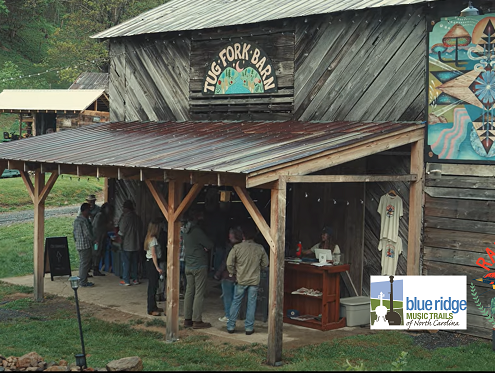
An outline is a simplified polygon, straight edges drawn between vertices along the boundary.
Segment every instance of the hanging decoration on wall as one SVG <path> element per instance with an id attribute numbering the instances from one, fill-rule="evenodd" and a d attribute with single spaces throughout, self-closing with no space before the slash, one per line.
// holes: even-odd
<path id="1" fill-rule="evenodd" d="M 227 45 L 215 55 L 213 59 L 207 66 L 207 70 L 203 84 L 203 95 L 233 95 L 240 94 L 244 95 L 255 94 L 272 93 L 277 92 L 277 84 L 276 71 L 271 60 L 261 48 L 252 43 L 245 43 L 232 43 Z"/>
<path id="2" fill-rule="evenodd" d="M 490 163 L 495 161 L 495 36 L 495 14 L 479 16 L 443 18 L 440 22 L 436 23 L 430 33 L 429 44 L 429 95 L 427 140 L 428 142 L 427 157 L 429 161 Z"/>

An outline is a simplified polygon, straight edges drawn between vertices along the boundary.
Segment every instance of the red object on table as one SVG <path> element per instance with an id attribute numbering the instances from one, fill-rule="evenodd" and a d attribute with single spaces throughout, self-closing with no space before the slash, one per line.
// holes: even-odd
<path id="1" fill-rule="evenodd" d="M 297 246 L 298 250 L 297 248 L 296 255 L 297 257 L 301 257 L 302 253 L 302 245 L 300 241 Z"/>

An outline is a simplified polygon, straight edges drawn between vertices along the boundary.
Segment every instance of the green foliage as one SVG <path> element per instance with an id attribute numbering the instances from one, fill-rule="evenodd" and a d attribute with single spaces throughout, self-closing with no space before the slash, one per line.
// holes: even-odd
<path id="1" fill-rule="evenodd" d="M 7 89 L 19 89 L 17 88 L 33 89 L 48 88 L 49 86 L 44 77 L 40 77 L 19 79 L 19 77 L 24 76 L 24 72 L 20 69 L 18 65 L 11 61 L 5 61 L 0 68 L 0 91 Z"/>
<path id="2" fill-rule="evenodd" d="M 0 278 L 26 275 L 33 273 L 33 239 L 34 227 L 32 222 L 29 222 L 0 227 L 0 265 Z M 51 218 L 46 220 L 45 229 L 45 237 L 56 236 L 67 236 L 69 245 L 70 261 L 72 269 L 77 269 L 79 264 L 79 258 L 74 246 L 74 242 L 72 238 L 72 225 L 75 217 L 65 217 L 61 218 Z"/>
<path id="3" fill-rule="evenodd" d="M 76 177 L 66 175 L 62 175 L 57 180 L 46 201 L 46 207 L 57 207 L 83 204 L 88 194 L 97 194 L 103 190 L 103 180 L 98 180 L 95 178 L 81 178 L 80 180 Z M 0 179 L 0 212 L 27 210 L 33 209 L 32 202 L 21 178 L 10 178 L 8 179 Z M 45 179 L 50 177 L 48 172 Z"/>
<path id="4" fill-rule="evenodd" d="M 398 358 L 397 357 L 396 361 L 392 362 L 392 366 L 394 371 L 402 371 L 403 369 L 407 364 L 407 360 L 408 352 L 402 351 Z"/>
<path id="5" fill-rule="evenodd" d="M 46 66 L 71 66 L 60 71 L 60 81 L 68 83 L 73 82 L 81 72 L 88 71 L 103 71 L 108 69 L 108 54 L 107 43 L 92 39 L 91 36 L 122 22 L 156 6 L 161 5 L 164 1 L 154 0 L 139 1 L 135 0 L 67 0 L 68 6 L 72 11 L 64 16 L 60 25 L 56 30 L 51 40 L 47 53 Z"/>
<path id="6" fill-rule="evenodd" d="M 346 359 L 346 363 L 343 365 L 343 369 L 344 367 L 346 371 L 365 371 L 365 367 L 363 362 L 359 360 L 359 364 L 354 365 L 351 363 L 350 363 L 348 359 Z"/>
<path id="7" fill-rule="evenodd" d="M 163 319 L 155 318 L 150 320 L 149 320 L 145 322 L 145 326 L 150 327 L 150 326 L 165 327 L 166 325 L 165 321 Z"/>

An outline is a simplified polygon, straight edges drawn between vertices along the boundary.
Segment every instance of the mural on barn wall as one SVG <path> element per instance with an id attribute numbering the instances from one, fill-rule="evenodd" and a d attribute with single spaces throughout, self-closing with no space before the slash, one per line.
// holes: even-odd
<path id="1" fill-rule="evenodd" d="M 246 95 L 253 94 L 272 93 L 277 92 L 277 82 L 276 73 L 271 60 L 262 49 L 252 43 L 231 43 L 218 52 L 210 63 L 203 84 L 203 95 L 232 95 L 239 94 Z"/>
<path id="2" fill-rule="evenodd" d="M 435 24 L 429 36 L 429 93 L 427 143 L 427 161 L 486 163 L 495 162 L 495 130 L 494 117 L 495 107 L 495 17 L 495 13 L 479 16 L 442 18 L 440 22 Z"/>

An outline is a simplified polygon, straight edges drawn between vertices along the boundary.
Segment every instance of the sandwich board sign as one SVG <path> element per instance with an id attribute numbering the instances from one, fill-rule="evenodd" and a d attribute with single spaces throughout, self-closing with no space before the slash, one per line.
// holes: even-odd
<path id="1" fill-rule="evenodd" d="M 61 276 L 66 275 L 71 276 L 71 270 L 69 253 L 68 242 L 67 237 L 49 237 L 45 239 L 45 248 L 44 273 L 51 273 L 51 280 L 54 281 L 53 276 Z"/>

